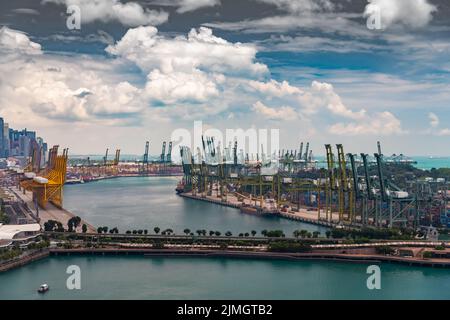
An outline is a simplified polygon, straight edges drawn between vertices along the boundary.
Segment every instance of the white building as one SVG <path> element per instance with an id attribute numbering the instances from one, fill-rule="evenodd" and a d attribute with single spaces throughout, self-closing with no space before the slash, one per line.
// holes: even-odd
<path id="1" fill-rule="evenodd" d="M 32 239 L 40 235 L 41 227 L 37 222 L 33 224 L 9 225 L 0 224 L 0 247 L 6 247 L 10 245 L 15 242 L 27 242 Z"/>

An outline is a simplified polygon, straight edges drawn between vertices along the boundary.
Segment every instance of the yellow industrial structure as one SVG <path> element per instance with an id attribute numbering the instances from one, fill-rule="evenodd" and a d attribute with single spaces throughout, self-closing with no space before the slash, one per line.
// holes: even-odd
<path id="1" fill-rule="evenodd" d="M 23 179 L 20 182 L 20 187 L 24 190 L 31 191 L 33 194 L 33 199 L 40 207 L 45 209 L 49 201 L 50 202 L 60 209 L 63 205 L 63 187 L 65 182 L 68 154 L 68 149 L 64 149 L 62 155 L 58 155 L 58 150 L 59 146 L 55 146 L 49 150 L 49 159 L 46 168 L 42 170 L 32 162 L 31 166 L 28 166 L 28 170 L 33 167 L 34 171 L 25 172 Z"/>

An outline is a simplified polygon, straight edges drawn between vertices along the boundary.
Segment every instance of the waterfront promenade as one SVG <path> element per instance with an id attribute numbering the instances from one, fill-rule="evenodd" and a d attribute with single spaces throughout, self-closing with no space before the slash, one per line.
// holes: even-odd
<path id="1" fill-rule="evenodd" d="M 439 245 L 450 246 L 450 242 L 416 241 L 374 241 L 370 243 L 355 244 L 335 243 L 319 243 L 323 241 L 340 241 L 325 239 L 310 239 L 310 252 L 279 252 L 271 250 L 271 243 L 283 241 L 289 244 L 298 239 L 289 238 L 233 237 L 205 237 L 148 235 L 144 236 L 116 234 L 66 234 L 72 240 L 53 240 L 49 249 L 27 251 L 17 258 L 0 262 L 0 272 L 7 271 L 53 255 L 131 255 L 181 257 L 209 257 L 263 259 L 308 260 L 327 260 L 362 263 L 388 262 L 419 266 L 440 267 L 446 268 L 450 267 L 450 258 L 426 258 L 421 254 L 426 251 L 435 251 L 434 248 Z M 385 255 L 377 253 L 376 247 L 394 247 L 401 251 L 413 252 L 412 256 L 390 255 Z M 47 232 L 46 237 L 60 239 L 61 233 Z M 153 242 L 146 242 L 134 243 L 139 239 Z M 155 247 L 155 243 L 160 243 L 160 247 Z M 95 248 L 90 241 L 94 241 Z M 192 244 L 194 237 L 196 241 Z"/>
<path id="2" fill-rule="evenodd" d="M 20 198 L 36 216 L 36 212 L 38 211 L 39 222 L 42 228 L 44 228 L 44 223 L 50 220 L 54 220 L 60 222 L 66 229 L 67 227 L 68 220 L 75 216 L 74 214 L 62 208 L 58 208 L 49 202 L 46 209 L 39 208 L 36 211 L 36 207 L 32 197 L 32 192 L 20 190 L 14 186 L 12 189 L 16 196 Z M 78 229 L 81 230 L 81 225 L 86 224 L 88 231 L 93 233 L 96 232 L 96 228 L 84 220 L 82 220 Z"/>
<path id="3" fill-rule="evenodd" d="M 256 250 L 251 250 L 245 247 L 241 248 L 237 247 L 227 250 L 203 248 L 180 248 L 173 247 L 165 249 L 156 249 L 139 246 L 134 247 L 98 248 L 50 249 L 50 255 L 132 255 L 155 256 L 178 257 L 206 257 L 211 258 L 215 257 L 226 258 L 268 259 L 293 260 L 322 260 L 337 261 L 359 263 L 379 263 L 383 262 L 392 263 L 399 263 L 414 266 L 422 266 L 431 267 L 450 268 L 450 259 L 435 259 L 437 258 L 424 259 L 416 257 L 404 257 L 383 255 L 372 253 L 354 253 L 324 252 L 296 253 L 289 253 L 271 252 L 265 251 L 260 248 Z"/>

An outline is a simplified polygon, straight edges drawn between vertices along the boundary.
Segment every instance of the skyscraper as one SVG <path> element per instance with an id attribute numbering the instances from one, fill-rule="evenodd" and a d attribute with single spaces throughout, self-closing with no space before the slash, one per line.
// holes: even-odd
<path id="1" fill-rule="evenodd" d="M 4 158 L 5 156 L 5 144 L 4 127 L 4 119 L 0 117 L 0 158 Z"/>
<path id="2" fill-rule="evenodd" d="M 3 138 L 4 136 L 4 155 L 6 158 L 10 156 L 10 148 L 9 131 L 9 125 L 8 123 L 4 123 Z"/>

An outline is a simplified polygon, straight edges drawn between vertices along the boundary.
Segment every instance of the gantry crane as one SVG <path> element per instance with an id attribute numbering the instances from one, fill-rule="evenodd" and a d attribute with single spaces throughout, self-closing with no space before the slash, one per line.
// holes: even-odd
<path id="1" fill-rule="evenodd" d="M 33 193 L 33 198 L 41 208 L 45 209 L 49 201 L 59 208 L 62 208 L 63 204 L 63 187 L 65 182 L 68 156 L 68 149 L 64 149 L 62 155 L 58 156 L 58 146 L 54 146 L 51 150 L 48 163 L 45 172 L 42 176 L 37 176 L 30 180 L 21 181 L 21 187 Z"/>

